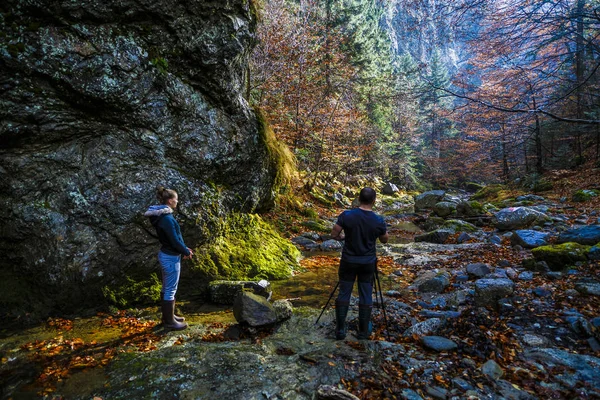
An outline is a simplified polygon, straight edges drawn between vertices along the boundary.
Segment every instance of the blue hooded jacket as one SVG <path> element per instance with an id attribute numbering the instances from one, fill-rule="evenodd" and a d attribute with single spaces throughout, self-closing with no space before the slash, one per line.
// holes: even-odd
<path id="1" fill-rule="evenodd" d="M 182 238 L 180 227 L 178 223 L 172 215 L 173 211 L 168 205 L 154 205 L 149 207 L 144 216 L 149 217 L 150 221 L 155 228 L 161 245 L 161 252 L 171 255 L 180 255 L 189 256 L 190 253 Z"/>

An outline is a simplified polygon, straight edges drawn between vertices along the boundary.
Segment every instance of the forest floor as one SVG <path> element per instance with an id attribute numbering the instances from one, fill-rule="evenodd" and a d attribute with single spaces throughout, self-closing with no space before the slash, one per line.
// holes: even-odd
<path id="1" fill-rule="evenodd" d="M 388 245 L 378 247 L 381 289 L 374 313 L 374 332 L 371 341 L 358 341 L 355 337 L 357 317 L 355 297 L 348 320 L 350 331 L 345 341 L 333 340 L 334 312 L 329 306 L 318 324 L 314 324 L 335 284 L 339 254 L 308 250 L 302 264 L 306 271 L 284 282 L 273 282 L 274 298 L 290 298 L 296 308 L 293 317 L 279 326 L 261 331 L 248 331 L 238 326 L 229 307 L 181 303 L 191 328 L 179 333 L 161 330 L 155 307 L 74 319 L 49 319 L 44 325 L 0 337 L 0 364 L 1 398 L 93 399 L 148 398 L 311 399 L 328 384 L 364 399 L 401 398 L 411 399 L 476 398 L 502 399 L 600 398 L 600 349 L 596 347 L 600 321 L 600 296 L 581 294 L 574 289 L 583 279 L 598 280 L 598 261 L 584 262 L 559 276 L 537 272 L 525 277 L 522 261 L 532 256 L 530 251 L 513 246 L 505 238 L 495 244 L 487 240 L 498 233 L 490 226 L 481 226 L 478 236 L 460 245 L 452 235 L 446 244 L 411 243 L 418 230 L 412 222 L 422 221 L 427 215 L 408 212 L 386 212 L 392 238 Z M 554 189 L 540 194 L 552 212 L 558 212 L 571 224 L 599 225 L 600 196 L 581 203 L 571 201 L 576 189 L 600 189 L 600 173 L 577 173 L 562 171 L 548 175 Z M 271 221 L 290 237 L 311 231 L 313 221 L 329 228 L 343 208 L 331 202 L 324 204 L 305 190 L 282 204 Z M 491 267 L 491 277 L 500 278 L 513 271 L 514 292 L 510 301 L 498 309 L 478 307 L 473 304 L 474 278 L 463 279 L 466 264 L 484 263 Z M 415 286 L 415 281 L 427 271 L 437 274 L 447 271 L 450 283 L 439 293 L 422 293 Z M 455 343 L 453 349 L 433 350 L 422 338 L 428 336 L 441 337 Z M 499 195 L 508 199 L 531 193 L 525 189 L 509 188 Z"/>

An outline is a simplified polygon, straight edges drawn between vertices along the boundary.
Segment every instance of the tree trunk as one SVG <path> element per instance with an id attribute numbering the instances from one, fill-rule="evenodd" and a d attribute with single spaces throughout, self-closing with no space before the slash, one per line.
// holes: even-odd
<path id="1" fill-rule="evenodd" d="M 582 87 L 584 82 L 585 66 L 584 60 L 585 56 L 584 37 L 584 24 L 583 17 L 585 2 L 585 0 L 577 0 L 576 11 L 576 81 L 577 79 L 576 102 L 577 118 L 581 120 L 584 116 L 583 91 Z M 580 127 L 575 127 L 576 131 L 576 149 L 579 160 L 581 160 L 583 156 L 582 151 L 582 133 Z"/>

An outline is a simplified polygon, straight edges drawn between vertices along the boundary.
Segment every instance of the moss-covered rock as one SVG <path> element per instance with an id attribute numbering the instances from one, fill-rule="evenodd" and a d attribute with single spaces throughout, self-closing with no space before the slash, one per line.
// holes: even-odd
<path id="1" fill-rule="evenodd" d="M 501 191 L 506 190 L 506 186 L 499 184 L 489 185 L 484 187 L 476 192 L 471 198 L 475 200 L 484 199 L 491 199 L 496 198 Z"/>
<path id="2" fill-rule="evenodd" d="M 311 230 L 319 232 L 328 233 L 331 231 L 331 228 L 326 227 L 322 222 L 313 220 L 309 220 L 311 221 L 305 221 L 301 223 L 301 225 Z"/>
<path id="3" fill-rule="evenodd" d="M 477 231 L 478 229 L 476 226 L 465 221 L 459 220 L 448 220 L 443 223 L 443 228 L 455 232 L 468 232 L 472 233 Z"/>
<path id="4" fill-rule="evenodd" d="M 226 218 L 220 232 L 207 244 L 195 250 L 193 270 L 212 279 L 224 279 L 245 280 L 261 278 L 274 280 L 288 278 L 294 269 L 299 268 L 300 252 L 287 240 L 282 237 L 258 215 L 233 213 Z"/>
<path id="5" fill-rule="evenodd" d="M 591 200 L 592 198 L 597 197 L 600 193 L 600 191 L 596 190 L 578 190 L 573 194 L 572 199 L 573 201 L 578 202 L 583 202 Z"/>
<path id="6" fill-rule="evenodd" d="M 591 246 L 581 245 L 577 243 L 569 242 L 557 245 L 542 246 L 532 250 L 533 255 L 537 261 L 545 261 L 553 271 L 558 271 L 566 269 L 570 266 L 579 261 L 587 261 L 587 254 L 590 250 Z"/>
<path id="7" fill-rule="evenodd" d="M 466 190 L 473 193 L 477 192 L 483 189 L 486 186 L 481 184 L 473 182 L 466 182 L 464 186 L 465 190 Z"/>
<path id="8" fill-rule="evenodd" d="M 152 273 L 148 279 L 137 280 L 128 276 L 125 283 L 115 288 L 106 285 L 102 290 L 105 298 L 114 305 L 121 308 L 128 308 L 136 305 L 149 304 L 157 301 L 160 297 L 160 293 L 162 284 L 156 273 Z"/>
<path id="9" fill-rule="evenodd" d="M 553 188 L 553 184 L 551 181 L 544 179 L 540 179 L 533 184 L 531 188 L 534 193 L 537 193 L 552 190 Z"/>

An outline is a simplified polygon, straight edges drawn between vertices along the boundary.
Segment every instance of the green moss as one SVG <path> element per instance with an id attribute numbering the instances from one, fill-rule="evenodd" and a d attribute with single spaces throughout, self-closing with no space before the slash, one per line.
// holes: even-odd
<path id="1" fill-rule="evenodd" d="M 506 198 L 508 192 L 505 185 L 497 184 L 492 184 L 494 185 L 489 185 L 481 189 L 475 193 L 472 197 L 473 200 L 489 200 L 496 199 L 498 200 Z"/>
<path id="2" fill-rule="evenodd" d="M 265 146 L 268 152 L 269 160 L 269 169 L 275 172 L 275 176 L 273 190 L 277 193 L 286 191 L 297 171 L 295 157 L 286 145 L 277 139 L 264 114 L 260 109 L 255 108 L 255 112 L 257 117 L 259 138 Z"/>
<path id="3" fill-rule="evenodd" d="M 486 186 L 473 182 L 466 182 L 464 186 L 466 191 L 473 192 L 477 192 L 483 189 Z"/>
<path id="4" fill-rule="evenodd" d="M 313 189 L 310 193 L 311 197 L 312 197 L 319 202 L 324 205 L 329 207 L 333 206 L 334 202 L 328 199 L 323 195 L 322 195 L 315 191 L 314 187 Z"/>
<path id="5" fill-rule="evenodd" d="M 592 198 L 597 197 L 600 192 L 600 191 L 596 190 L 577 190 L 573 195 L 573 201 L 578 202 L 583 202 L 591 200 Z"/>
<path id="6" fill-rule="evenodd" d="M 158 278 L 157 274 L 154 273 L 150 275 L 149 279 L 143 280 L 136 280 L 128 276 L 126 278 L 126 283 L 116 288 L 112 288 L 108 286 L 103 287 L 102 291 L 106 299 L 111 303 L 121 308 L 125 308 L 142 304 L 150 304 L 157 301 L 160 296 L 161 286 L 161 282 Z"/>
<path id="7" fill-rule="evenodd" d="M 151 63 L 163 74 L 166 74 L 168 69 L 168 62 L 165 58 L 161 57 L 156 57 L 151 59 Z"/>
<path id="8" fill-rule="evenodd" d="M 587 257 L 586 254 L 590 251 L 591 246 L 582 245 L 577 243 L 569 242 L 564 244 L 543 246 L 533 249 L 532 253 L 537 261 L 545 261 L 552 270 L 561 270 L 565 269 L 579 261 L 586 261 Z"/>
<path id="9" fill-rule="evenodd" d="M 311 230 L 319 232 L 323 232 L 327 233 L 331 231 L 331 229 L 326 227 L 324 224 L 318 221 L 305 221 L 301 223 L 301 225 Z"/>
<path id="10" fill-rule="evenodd" d="M 485 212 L 483 205 L 480 202 L 473 200 L 468 202 L 470 203 L 469 204 L 473 210 L 477 212 L 479 214 L 481 214 Z"/>
<path id="11" fill-rule="evenodd" d="M 306 208 L 301 211 L 301 213 L 302 215 L 309 218 L 313 219 L 317 219 L 319 217 L 317 212 L 314 209 L 310 208 Z"/>
<path id="12" fill-rule="evenodd" d="M 268 279 L 283 279 L 289 277 L 294 269 L 299 267 L 298 260 L 301 254 L 291 243 L 282 237 L 258 215 L 250 214 L 232 213 L 226 219 L 220 228 L 220 232 L 213 237 L 210 242 L 196 249 L 193 262 L 195 271 L 211 279 L 229 279 L 242 280 L 263 278 Z"/>
<path id="13" fill-rule="evenodd" d="M 478 230 L 476 226 L 467 222 L 460 220 L 448 220 L 443 223 L 443 228 L 453 230 L 451 231 L 458 232 L 475 232 Z"/>
<path id="14" fill-rule="evenodd" d="M 541 179 L 533 184 L 532 189 L 533 192 L 536 193 L 552 190 L 553 188 L 553 183 L 550 181 L 543 179 Z"/>

